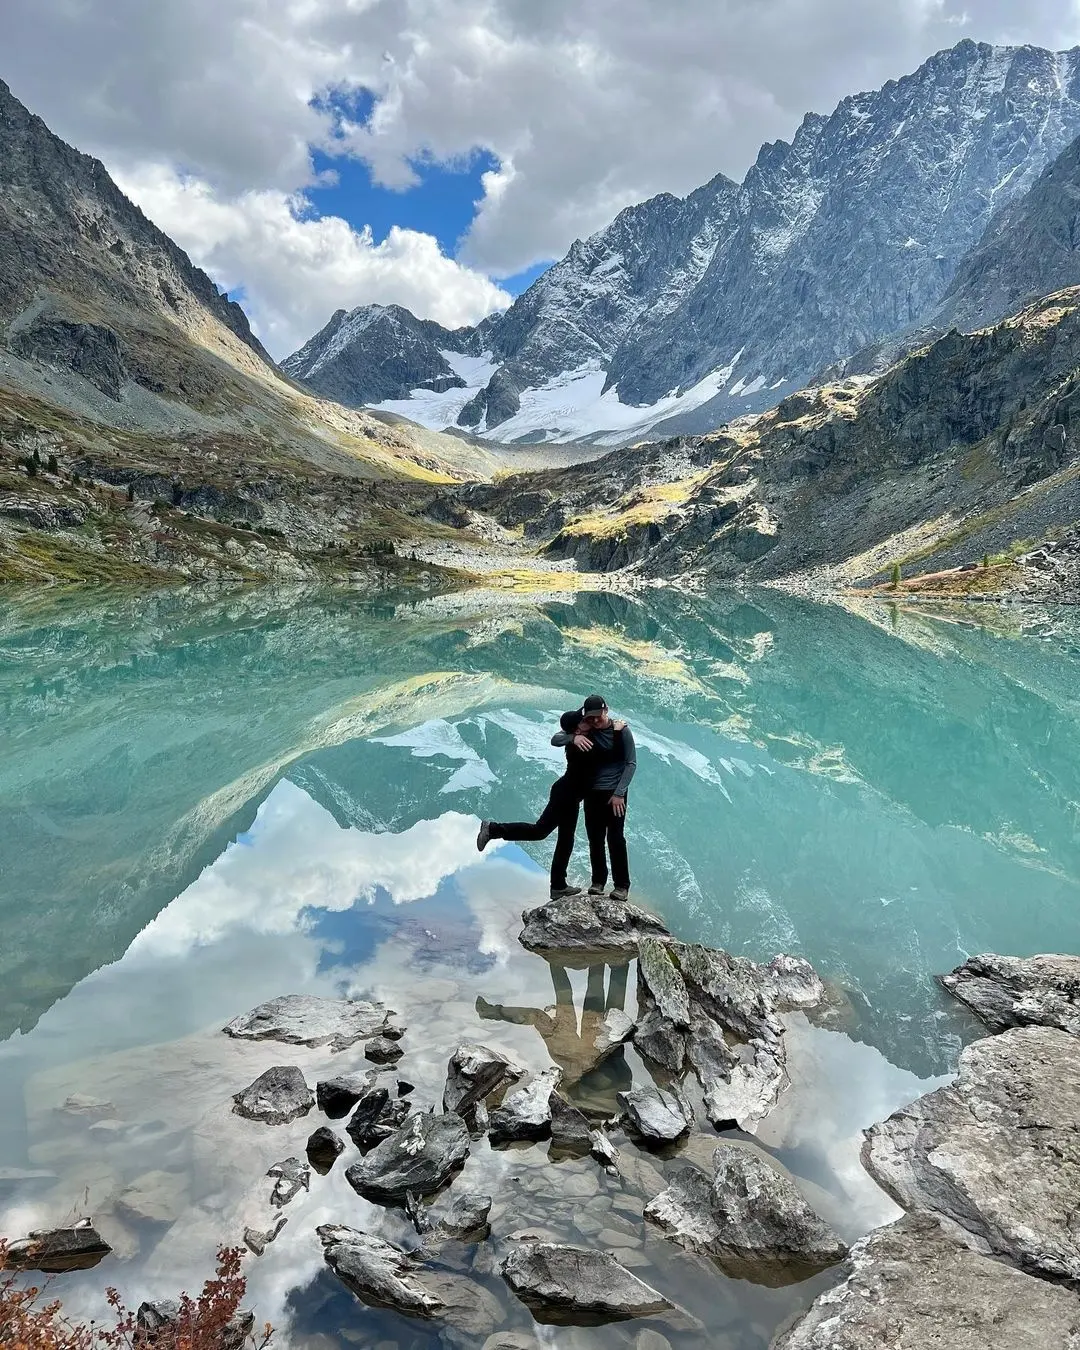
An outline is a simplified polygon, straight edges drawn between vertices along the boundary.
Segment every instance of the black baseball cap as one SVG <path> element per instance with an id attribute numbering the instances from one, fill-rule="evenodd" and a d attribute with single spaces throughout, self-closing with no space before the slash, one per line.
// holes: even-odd
<path id="1" fill-rule="evenodd" d="M 598 694 L 590 694 L 584 701 L 582 711 L 584 715 L 588 715 L 606 711 L 608 706 L 604 698 Z"/>

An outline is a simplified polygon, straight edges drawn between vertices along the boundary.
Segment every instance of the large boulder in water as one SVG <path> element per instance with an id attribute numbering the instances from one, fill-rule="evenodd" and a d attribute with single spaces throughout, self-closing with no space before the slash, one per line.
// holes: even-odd
<path id="1" fill-rule="evenodd" d="M 482 1045 L 466 1042 L 459 1045 L 449 1060 L 443 1098 L 443 1111 L 456 1113 L 471 1124 L 475 1117 L 477 1106 L 506 1084 L 520 1079 L 525 1072 L 523 1067 L 512 1062 L 506 1055 Z"/>
<path id="2" fill-rule="evenodd" d="M 939 980 L 945 988 L 968 1007 L 996 1034 L 1016 1026 L 1036 1025 L 1054 1027 L 1080 1037 L 1080 957 L 1067 955 L 1040 955 L 1024 958 L 982 954 L 970 958 Z"/>
<path id="3" fill-rule="evenodd" d="M 314 1098 L 301 1070 L 295 1066 L 276 1066 L 267 1070 L 246 1088 L 234 1096 L 234 1112 L 248 1119 L 274 1125 L 286 1124 L 306 1114 L 314 1104 Z"/>
<path id="4" fill-rule="evenodd" d="M 637 955 L 642 936 L 668 937 L 668 931 L 660 920 L 634 904 L 606 897 L 583 894 L 551 901 L 523 914 L 524 927 L 518 939 L 526 949 L 557 959 L 563 964 L 576 966 L 593 964 L 599 960 L 610 962 L 626 961 Z"/>
<path id="5" fill-rule="evenodd" d="M 844 1259 L 848 1247 L 807 1202 L 793 1181 L 750 1149 L 734 1144 L 720 1144 L 713 1155 L 714 1174 L 711 1179 L 695 1168 L 686 1168 L 644 1208 L 645 1218 L 663 1230 L 668 1237 L 690 1250 L 716 1257 L 730 1274 L 773 1286 L 799 1281 Z"/>
<path id="6" fill-rule="evenodd" d="M 1080 1225 L 1076 1220 L 1080 1187 L 1080 1042 L 1069 1034 L 1052 1028 L 1022 1027 L 975 1042 L 961 1052 L 957 1081 L 913 1102 L 866 1132 L 862 1160 L 871 1174 L 904 1208 L 930 1210 L 947 1217 L 986 1244 L 990 1251 L 1033 1273 L 1059 1281 L 1080 1282 Z"/>
<path id="7" fill-rule="evenodd" d="M 543 1242 L 525 1242 L 514 1249 L 501 1265 L 502 1275 L 513 1291 L 530 1309 L 538 1322 L 587 1323 L 622 1320 L 653 1315 L 670 1310 L 673 1306 L 663 1295 L 628 1271 L 609 1254 L 569 1245 Z"/>
<path id="8" fill-rule="evenodd" d="M 550 1136 L 552 1119 L 551 1098 L 563 1075 L 560 1068 L 552 1066 L 528 1079 L 524 1084 L 508 1093 L 499 1107 L 491 1110 L 489 1136 L 492 1143 L 545 1139 Z"/>
<path id="9" fill-rule="evenodd" d="M 392 1033 L 400 1035 L 400 1029 L 392 1023 L 393 1015 L 382 1004 L 350 999 L 329 999 L 308 995 L 293 994 L 275 998 L 236 1018 L 222 1030 L 233 1038 L 256 1040 L 275 1040 L 283 1043 L 316 1047 L 327 1045 L 334 1051 L 344 1050 L 360 1040 Z"/>
<path id="10" fill-rule="evenodd" d="M 364 1159 L 351 1165 L 346 1172 L 346 1178 L 356 1191 L 365 1198 L 379 1204 L 404 1205 L 410 1193 L 420 1196 L 431 1195 L 441 1189 L 463 1165 L 470 1151 L 468 1130 L 460 1117 L 454 1113 L 436 1114 L 425 1113 L 412 1116 L 401 1128 L 381 1143 Z"/>
<path id="11" fill-rule="evenodd" d="M 323 1225 L 316 1230 L 324 1248 L 324 1258 L 332 1270 L 362 1302 L 371 1306 L 386 1307 L 412 1317 L 431 1318 L 443 1310 L 443 1303 L 436 1294 L 425 1286 L 415 1263 L 408 1254 L 383 1239 L 339 1225 Z"/>
<path id="12" fill-rule="evenodd" d="M 656 1146 L 671 1143 L 687 1133 L 693 1123 L 693 1114 L 688 1104 L 678 1092 L 669 1091 L 652 1086 L 642 1086 L 618 1093 L 618 1100 L 623 1109 L 625 1122 L 629 1130 L 650 1145 Z"/>
<path id="13" fill-rule="evenodd" d="M 56 1273 L 93 1268 L 113 1250 L 100 1235 L 89 1218 L 70 1226 L 51 1230 L 31 1232 L 27 1238 L 11 1242 L 6 1253 L 7 1265 L 11 1270 Z"/>
<path id="14" fill-rule="evenodd" d="M 801 1320 L 775 1341 L 774 1350 L 946 1350 L 1070 1350 L 1080 1342 L 1080 1299 L 1070 1290 L 1025 1274 L 949 1239 L 931 1216 L 913 1214 L 875 1231 L 856 1245 L 850 1253 L 851 1274 L 844 1284 L 821 1295 Z"/>

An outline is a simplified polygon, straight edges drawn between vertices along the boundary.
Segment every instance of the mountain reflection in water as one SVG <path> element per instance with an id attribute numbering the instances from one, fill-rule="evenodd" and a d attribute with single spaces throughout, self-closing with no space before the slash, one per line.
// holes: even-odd
<path id="1" fill-rule="evenodd" d="M 1080 776 L 1076 632 L 1054 614 L 1021 631 L 998 632 L 901 613 L 893 626 L 769 593 L 696 599 L 659 592 L 640 601 L 602 595 L 532 610 L 361 607 L 351 596 L 124 597 L 0 609 L 0 1033 L 7 1093 L 0 1111 L 0 1166 L 45 1174 L 0 1182 L 0 1233 L 63 1217 L 80 1204 L 109 1224 L 125 1278 L 140 1296 L 200 1280 L 226 1217 L 241 1211 L 268 1166 L 302 1147 L 312 1121 L 253 1137 L 227 1109 L 229 1096 L 272 1062 L 298 1062 L 311 1082 L 332 1064 L 327 1053 L 231 1045 L 216 1030 L 235 1014 L 281 992 L 376 993 L 405 1018 L 408 1077 L 436 1101 L 455 1036 L 562 1063 L 582 1104 L 600 1113 L 641 1069 L 630 1049 L 597 1068 L 589 1063 L 592 1024 L 610 1008 L 635 1005 L 626 967 L 565 972 L 523 952 L 516 942 L 519 910 L 544 898 L 547 847 L 474 850 L 476 816 L 519 818 L 539 810 L 561 759 L 548 743 L 554 714 L 596 688 L 633 724 L 640 754 L 627 822 L 636 897 L 657 910 L 677 935 L 764 959 L 783 949 L 806 956 L 848 995 L 842 1034 L 792 1019 L 792 1089 L 758 1136 L 810 1188 L 820 1211 L 851 1238 L 893 1212 L 858 1166 L 858 1132 L 952 1068 L 967 1022 L 937 994 L 932 977 L 974 951 L 1077 950 Z M 305 1347 L 435 1335 L 362 1308 L 323 1270 L 315 1223 L 394 1224 L 355 1196 L 337 1169 L 289 1208 L 289 1226 L 252 1271 L 252 1299 Z M 697 1315 L 733 1346 L 757 1346 L 813 1295 L 817 1282 L 780 1291 L 729 1279 Z M 543 1151 L 482 1149 L 466 1167 L 494 1195 L 549 1166 Z M 671 1245 L 644 1231 L 633 1239 L 692 1314 L 700 1282 Z M 160 1172 L 175 1178 L 171 1218 L 135 1218 L 123 1198 L 133 1179 Z M 65 1298 L 92 1308 L 102 1280 L 92 1272 L 65 1278 Z M 92 1120 L 58 1109 L 73 1091 L 103 1099 L 113 1112 Z M 520 1200 L 524 1220 L 541 1223 L 543 1184 Z M 587 1189 L 598 1169 L 587 1160 L 559 1173 Z M 583 1344 L 623 1343 L 610 1327 Z M 233 1148 L 251 1156 L 239 1178 Z M 583 837 L 573 867 L 586 875 Z"/>

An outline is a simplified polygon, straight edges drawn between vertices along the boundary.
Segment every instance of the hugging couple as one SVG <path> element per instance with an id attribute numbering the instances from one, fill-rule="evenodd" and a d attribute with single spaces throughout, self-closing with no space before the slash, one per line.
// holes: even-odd
<path id="1" fill-rule="evenodd" d="M 587 696 L 582 708 L 561 715 L 560 730 L 551 737 L 551 744 L 565 749 L 566 771 L 552 786 L 547 805 L 535 823 L 482 821 L 476 844 L 481 852 L 492 838 L 516 841 L 544 839 L 558 829 L 550 876 L 551 899 L 580 894 L 582 888 L 568 885 L 567 870 L 574 846 L 579 810 L 583 803 L 591 866 L 590 895 L 604 895 L 608 879 L 608 854 L 610 859 L 613 898 L 628 899 L 630 880 L 624 830 L 627 790 L 636 770 L 636 751 L 633 735 L 624 721 L 611 719 L 605 699 L 597 693 Z"/>

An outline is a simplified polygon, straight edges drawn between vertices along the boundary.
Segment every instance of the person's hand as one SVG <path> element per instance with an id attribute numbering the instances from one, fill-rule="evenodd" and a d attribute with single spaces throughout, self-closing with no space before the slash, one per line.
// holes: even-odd
<path id="1" fill-rule="evenodd" d="M 613 723 L 613 729 L 620 732 L 626 729 L 627 724 L 625 720 L 621 719 L 616 719 Z"/>
<path id="2" fill-rule="evenodd" d="M 610 799 L 610 804 L 613 814 L 617 817 L 621 817 L 625 816 L 626 808 L 626 797 L 614 795 Z"/>
<path id="3" fill-rule="evenodd" d="M 585 735 L 579 733 L 574 736 L 573 743 L 576 748 L 581 751 L 591 751 L 593 748 L 593 742 Z"/>

